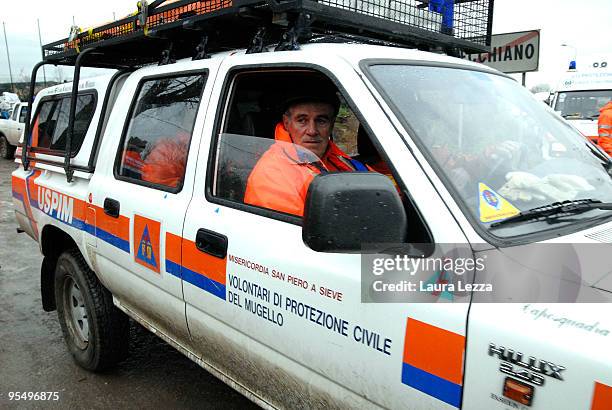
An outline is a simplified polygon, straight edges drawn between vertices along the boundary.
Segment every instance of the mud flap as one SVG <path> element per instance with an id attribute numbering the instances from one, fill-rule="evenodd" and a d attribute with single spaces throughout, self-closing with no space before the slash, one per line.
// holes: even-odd
<path id="1" fill-rule="evenodd" d="M 55 300 L 54 283 L 55 268 L 57 260 L 57 256 L 47 256 L 43 258 L 41 269 L 41 297 L 43 310 L 47 312 L 54 311 L 56 308 Z"/>

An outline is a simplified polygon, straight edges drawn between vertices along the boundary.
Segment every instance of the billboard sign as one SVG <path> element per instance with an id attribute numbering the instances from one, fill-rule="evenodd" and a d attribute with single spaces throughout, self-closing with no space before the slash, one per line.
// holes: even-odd
<path id="1" fill-rule="evenodd" d="M 492 35 L 491 44 L 491 52 L 487 53 L 471 54 L 464 54 L 462 58 L 481 63 L 506 73 L 518 73 L 529 72 L 538 70 L 539 60 L 540 30 L 527 31 Z"/>

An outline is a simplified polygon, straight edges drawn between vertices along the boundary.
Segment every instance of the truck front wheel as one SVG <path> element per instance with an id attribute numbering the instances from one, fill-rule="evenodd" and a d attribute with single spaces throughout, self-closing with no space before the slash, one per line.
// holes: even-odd
<path id="1" fill-rule="evenodd" d="M 5 136 L 0 134 L 0 157 L 4 158 L 5 159 L 11 159 L 13 158 L 16 147 L 10 145 L 8 141 Z"/>
<path id="2" fill-rule="evenodd" d="M 55 296 L 58 315 L 63 334 L 70 353 L 79 366 L 92 371 L 100 371 L 113 366 L 127 356 L 129 325 L 127 316 L 113 305 L 112 297 L 109 291 L 101 285 L 94 273 L 88 266 L 78 250 L 74 249 L 62 253 L 58 259 L 55 272 Z"/>

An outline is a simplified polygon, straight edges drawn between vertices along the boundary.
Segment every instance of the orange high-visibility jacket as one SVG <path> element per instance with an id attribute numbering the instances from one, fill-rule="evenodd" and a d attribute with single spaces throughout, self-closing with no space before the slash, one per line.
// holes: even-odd
<path id="1" fill-rule="evenodd" d="M 599 110 L 600 114 L 598 122 L 598 132 L 599 138 L 598 145 L 606 151 L 608 155 L 612 156 L 612 100 L 604 106 Z"/>
<path id="2" fill-rule="evenodd" d="M 173 138 L 165 138 L 158 140 L 152 150 L 147 156 L 141 169 L 142 176 L 142 180 L 157 184 L 175 188 L 182 182 L 185 173 L 189 143 L 190 136 L 186 134 L 181 134 Z"/>
<path id="3" fill-rule="evenodd" d="M 275 132 L 275 143 L 264 153 L 255 166 L 248 179 L 244 199 L 245 203 L 295 215 L 303 216 L 305 200 L 309 185 L 315 176 L 325 171 L 343 171 L 368 170 L 362 164 L 352 159 L 331 141 L 323 157 L 319 163 L 305 162 L 301 160 L 296 148 L 291 145 L 292 140 L 282 123 L 278 123 Z"/>
<path id="4" fill-rule="evenodd" d="M 39 134 L 38 132 L 39 118 L 37 117 L 32 127 L 30 145 L 32 147 L 38 147 L 39 145 Z M 25 141 L 25 136 L 24 139 Z"/>

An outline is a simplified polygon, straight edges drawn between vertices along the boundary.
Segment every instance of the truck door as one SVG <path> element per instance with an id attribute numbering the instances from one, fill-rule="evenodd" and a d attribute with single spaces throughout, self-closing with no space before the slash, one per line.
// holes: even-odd
<path id="1" fill-rule="evenodd" d="M 153 325 L 158 330 L 179 338 L 187 336 L 180 270 L 176 269 L 181 260 L 181 237 L 186 209 L 191 198 L 196 156 L 207 105 L 212 64 L 202 63 L 196 70 L 184 73 L 170 71 L 171 67 L 162 67 L 137 75 L 132 75 L 126 82 L 110 116 L 99 158 L 108 158 L 99 164 L 91 183 L 92 193 L 91 199 L 96 208 L 97 266 L 104 283 L 123 306 Z"/>
<path id="2" fill-rule="evenodd" d="M 26 116 L 28 108 L 29 107 L 25 104 L 21 104 L 19 110 L 19 114 L 16 118 L 15 129 L 14 141 L 19 142 L 23 133 Z"/>
<path id="3" fill-rule="evenodd" d="M 461 406 L 464 342 L 468 304 L 361 303 L 361 256 L 357 254 L 321 253 L 309 249 L 302 240 L 301 218 L 246 204 L 243 200 L 248 177 L 255 164 L 274 142 L 275 125 L 281 120 L 283 92 L 291 89 L 278 84 L 300 85 L 302 75 L 312 75 L 336 85 L 346 103 L 341 106 L 334 139 L 346 151 L 357 154 L 356 142 L 359 125 L 367 129 L 370 137 L 376 136 L 388 162 L 395 164 L 392 174 L 400 186 L 404 186 L 412 199 L 410 206 L 420 217 L 413 218 L 412 230 L 441 243 L 465 243 L 465 238 L 400 137 L 353 69 L 341 60 L 330 59 L 322 65 L 318 56 L 307 57 L 302 65 L 283 59 L 289 56 L 234 57 L 219 73 L 224 77 L 223 86 L 215 89 L 212 100 L 220 100 L 220 108 L 210 107 L 208 115 L 217 119 L 206 123 L 203 134 L 212 138 L 201 145 L 200 164 L 208 157 L 208 168 L 198 167 L 193 198 L 187 213 L 184 234 L 182 267 L 187 319 L 194 346 L 212 368 L 219 369 L 258 396 L 277 404 L 303 406 L 314 401 L 321 406 L 369 406 L 425 408 L 451 408 Z M 350 132 L 338 132 L 352 123 Z"/>
<path id="4" fill-rule="evenodd" d="M 15 106 L 11 120 L 8 125 L 8 140 L 12 143 L 10 144 L 16 145 L 19 140 L 21 133 L 23 132 L 24 122 L 20 122 L 21 118 L 20 112 L 25 111 L 25 107 L 22 103 Z"/>

